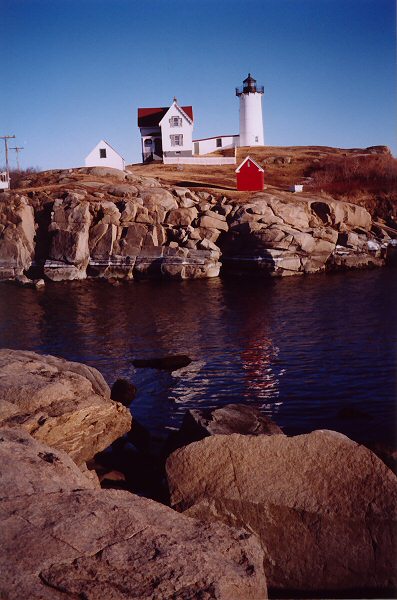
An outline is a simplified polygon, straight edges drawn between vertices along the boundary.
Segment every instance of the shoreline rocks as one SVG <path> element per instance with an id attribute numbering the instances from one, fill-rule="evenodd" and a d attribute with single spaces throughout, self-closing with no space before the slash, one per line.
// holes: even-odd
<path id="1" fill-rule="evenodd" d="M 79 466 L 93 458 L 96 453 L 108 447 L 114 441 L 129 431 L 131 427 L 131 413 L 124 406 L 110 399 L 110 390 L 103 377 L 96 369 L 80 363 L 72 362 L 52 356 L 40 355 L 33 352 L 2 349 L 0 353 L 0 426 L 22 428 L 35 438 L 57 449 L 66 451 Z"/>
<path id="2" fill-rule="evenodd" d="M 262 436 L 214 435 L 175 451 L 168 459 L 166 466 L 172 506 L 185 514 L 210 522 L 218 521 L 254 532 L 258 535 L 265 553 L 265 568 L 269 589 L 281 593 L 311 594 L 314 598 L 318 592 L 329 594 L 359 590 L 389 592 L 397 586 L 396 537 L 397 478 L 372 452 L 341 434 L 329 431 L 317 431 L 290 438 L 283 435 Z"/>
<path id="3" fill-rule="evenodd" d="M 93 168 L 45 173 L 49 179 L 47 190 L 33 188 L 26 194 L 12 191 L 1 195 L 0 202 L 0 280 L 11 280 L 26 275 L 35 279 L 44 276 L 51 281 L 82 279 L 89 277 L 112 279 L 166 278 L 179 280 L 217 277 L 221 271 L 270 277 L 315 273 L 326 270 L 381 266 L 392 259 L 392 253 L 388 250 L 394 230 L 372 223 L 371 215 L 365 208 L 349 203 L 302 194 L 297 197 L 280 190 L 253 193 L 244 202 L 202 191 L 195 192 L 187 188 L 161 185 L 156 180 L 108 169 Z"/>
<path id="4" fill-rule="evenodd" d="M 8 599 L 37 598 L 52 600 L 68 597 L 103 599 L 137 598 L 144 600 L 183 598 L 231 599 L 258 600 L 267 598 L 266 581 L 263 570 L 263 554 L 256 537 L 241 530 L 229 528 L 221 524 L 206 524 L 179 514 L 167 507 L 123 491 L 99 489 L 82 474 L 67 454 L 54 450 L 35 440 L 23 430 L 2 428 L 0 432 L 0 514 L 2 537 L 0 556 L 1 579 L 0 596 Z"/>
<path id="5" fill-rule="evenodd" d="M 12 599 L 22 597 L 52 599 L 65 597 L 165 599 L 202 597 L 215 600 L 268 598 L 267 592 L 284 597 L 385 596 L 389 597 L 397 583 L 397 567 L 394 560 L 397 541 L 397 477 L 368 449 L 333 431 L 319 431 L 288 438 L 276 425 L 253 408 L 233 404 L 209 411 L 189 411 L 185 445 L 169 456 L 166 466 L 172 508 L 124 490 L 103 488 L 128 486 L 123 472 L 100 472 L 102 490 L 95 472 L 88 470 L 85 461 L 132 425 L 128 409 L 110 399 L 110 391 L 99 372 L 85 365 L 25 351 L 0 350 L 0 516 L 2 532 L 0 596 Z M 112 393 L 128 404 L 136 388 L 121 379 Z M 125 458 L 133 469 L 159 467 L 149 460 L 133 463 L 127 452 Z"/>

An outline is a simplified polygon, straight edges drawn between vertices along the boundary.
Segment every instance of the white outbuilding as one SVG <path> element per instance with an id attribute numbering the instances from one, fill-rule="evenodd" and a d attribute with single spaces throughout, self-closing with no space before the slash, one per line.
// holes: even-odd
<path id="1" fill-rule="evenodd" d="M 102 139 L 85 158 L 85 166 L 89 167 L 102 166 L 115 168 L 121 170 L 125 170 L 125 162 L 123 158 L 109 143 Z"/>
<path id="2" fill-rule="evenodd" d="M 0 172 L 0 191 L 3 191 L 9 189 L 10 185 L 10 179 L 7 172 L 5 170 L 4 172 Z"/>

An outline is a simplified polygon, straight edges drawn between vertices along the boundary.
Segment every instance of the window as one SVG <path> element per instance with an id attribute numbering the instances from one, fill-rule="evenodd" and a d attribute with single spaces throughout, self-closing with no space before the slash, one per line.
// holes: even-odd
<path id="1" fill-rule="evenodd" d="M 218 148 L 222 147 L 222 140 L 221 138 L 217 138 L 216 141 L 216 147 Z"/>
<path id="2" fill-rule="evenodd" d="M 106 148 L 100 148 L 100 158 L 106 158 Z"/>
<path id="3" fill-rule="evenodd" d="M 170 126 L 173 127 L 178 127 L 182 126 L 182 118 L 177 116 L 172 116 L 170 119 Z"/>
<path id="4" fill-rule="evenodd" d="M 182 146 L 183 144 L 183 135 L 179 134 L 175 135 L 170 135 L 171 146 Z"/>
<path id="5" fill-rule="evenodd" d="M 151 147 L 152 143 L 152 140 L 150 139 L 145 139 L 144 144 L 145 147 Z"/>
<path id="6" fill-rule="evenodd" d="M 259 140 L 258 136 L 255 137 L 255 142 L 258 142 Z"/>

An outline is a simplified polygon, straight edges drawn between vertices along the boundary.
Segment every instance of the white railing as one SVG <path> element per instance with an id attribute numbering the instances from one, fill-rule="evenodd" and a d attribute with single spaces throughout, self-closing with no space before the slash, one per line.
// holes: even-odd
<path id="1" fill-rule="evenodd" d="M 186 165 L 232 165 L 236 164 L 236 157 L 163 157 L 163 164 Z"/>

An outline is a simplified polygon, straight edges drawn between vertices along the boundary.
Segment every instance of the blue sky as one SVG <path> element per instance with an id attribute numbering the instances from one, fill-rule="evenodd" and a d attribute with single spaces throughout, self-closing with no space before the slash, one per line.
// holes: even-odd
<path id="1" fill-rule="evenodd" d="M 61 168 L 83 165 L 85 157 L 101 138 L 108 140 L 130 163 L 140 161 L 140 140 L 136 120 L 137 106 L 168 106 L 176 95 L 181 105 L 193 105 L 195 117 L 194 138 L 238 132 L 238 101 L 233 92 L 250 71 L 265 88 L 263 107 L 266 145 L 326 145 L 354 148 L 386 143 L 397 154 L 396 131 L 395 0 L 37 0 L 0 0 L 2 70 L 0 96 L 0 135 L 15 134 L 17 145 L 26 147 L 20 157 L 24 167 Z M 4 164 L 4 149 L 0 146 L 0 164 Z"/>

